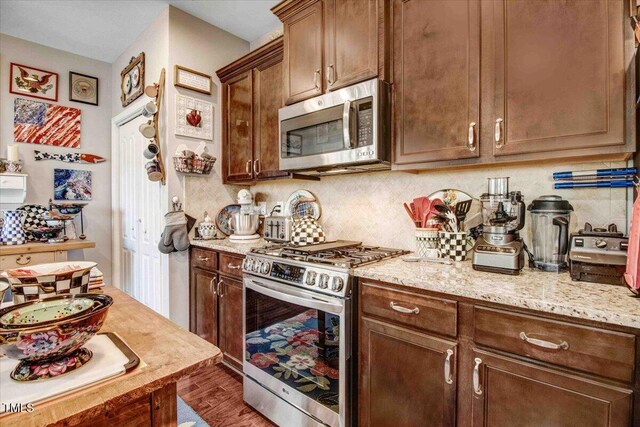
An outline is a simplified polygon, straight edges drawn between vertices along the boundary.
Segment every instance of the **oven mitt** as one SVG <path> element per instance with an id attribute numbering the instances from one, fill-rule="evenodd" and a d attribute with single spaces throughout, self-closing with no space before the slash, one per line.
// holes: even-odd
<path id="1" fill-rule="evenodd" d="M 166 254 L 175 251 L 183 251 L 188 249 L 190 244 L 187 229 L 187 220 L 183 211 L 173 211 L 175 212 L 170 212 L 165 215 L 165 228 L 158 245 L 159 251 Z"/>

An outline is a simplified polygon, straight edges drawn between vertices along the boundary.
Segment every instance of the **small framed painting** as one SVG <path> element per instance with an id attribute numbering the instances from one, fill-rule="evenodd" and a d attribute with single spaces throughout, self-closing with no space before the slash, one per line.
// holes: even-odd
<path id="1" fill-rule="evenodd" d="M 10 63 L 10 93 L 58 102 L 58 85 L 59 79 L 57 73 L 14 63 Z"/>
<path id="2" fill-rule="evenodd" d="M 121 71 L 121 98 L 122 106 L 126 107 L 143 94 L 145 83 L 145 55 L 143 51 L 136 57 L 132 57 L 129 64 Z"/>
<path id="3" fill-rule="evenodd" d="M 191 97 L 180 95 L 176 95 L 176 129 L 175 134 L 178 135 L 207 140 L 213 140 L 213 103 Z"/>
<path id="4" fill-rule="evenodd" d="M 83 200 L 88 201 L 92 199 L 92 172 L 83 170 L 59 169 L 54 169 L 54 200 Z"/>
<path id="5" fill-rule="evenodd" d="M 70 71 L 69 74 L 69 100 L 71 101 L 93 105 L 98 105 L 98 78 Z"/>
<path id="6" fill-rule="evenodd" d="M 211 95 L 212 89 L 212 83 L 211 76 L 188 68 L 177 65 L 175 65 L 174 86 L 196 91 L 201 93 Z"/>

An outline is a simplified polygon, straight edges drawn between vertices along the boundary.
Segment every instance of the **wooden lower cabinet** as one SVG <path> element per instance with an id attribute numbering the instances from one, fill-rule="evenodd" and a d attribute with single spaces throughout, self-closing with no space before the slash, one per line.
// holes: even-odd
<path id="1" fill-rule="evenodd" d="M 243 285 L 242 281 L 233 279 L 226 277 L 221 277 L 218 294 L 220 311 L 219 322 L 220 337 L 219 341 L 225 360 L 240 370 L 242 369 L 243 351 Z"/>
<path id="2" fill-rule="evenodd" d="M 218 345 L 218 298 L 216 294 L 217 274 L 197 267 L 191 269 L 191 321 L 190 330 L 199 336 L 215 345 Z"/>
<path id="3" fill-rule="evenodd" d="M 456 343 L 413 331 L 387 323 L 362 317 L 360 324 L 360 347 L 359 425 L 364 426 L 414 426 L 418 427 L 431 426 L 455 426 L 456 392 L 455 369 Z M 448 378 L 445 378 L 445 365 L 448 359 L 450 368 Z"/>
<path id="4" fill-rule="evenodd" d="M 622 427 L 631 425 L 632 390 L 616 387 L 556 370 L 538 366 L 515 359 L 477 350 L 474 354 L 473 426 L 510 427 L 516 425 L 523 427 L 551 426 L 558 427 Z"/>

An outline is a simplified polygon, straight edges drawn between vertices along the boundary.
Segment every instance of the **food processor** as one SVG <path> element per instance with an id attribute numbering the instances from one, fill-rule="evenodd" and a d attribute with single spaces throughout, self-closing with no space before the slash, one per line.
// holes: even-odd
<path id="1" fill-rule="evenodd" d="M 567 267 L 567 257 L 569 246 L 569 232 L 570 214 L 573 208 L 569 202 L 556 195 L 544 195 L 534 200 L 527 208 L 531 212 L 532 242 L 532 253 L 533 257 L 532 266 L 544 271 L 558 272 Z"/>
<path id="2" fill-rule="evenodd" d="M 517 275 L 522 269 L 525 263 L 524 250 L 524 244 L 518 232 L 524 227 L 525 219 L 525 204 L 519 191 L 509 191 L 509 177 L 488 178 L 488 191 L 480 197 L 482 205 L 483 227 L 483 232 L 474 245 L 474 249 L 472 265 L 475 270 L 506 274 Z"/>

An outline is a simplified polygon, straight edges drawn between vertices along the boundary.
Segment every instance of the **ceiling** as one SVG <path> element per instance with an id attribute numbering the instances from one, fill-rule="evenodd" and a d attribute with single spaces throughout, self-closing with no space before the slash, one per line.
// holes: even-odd
<path id="1" fill-rule="evenodd" d="M 251 41 L 277 27 L 279 23 L 278 19 L 270 12 L 270 8 L 277 4 L 279 0 L 65 0 L 0 0 L 0 32 L 9 35 L 58 49 L 111 63 L 142 33 L 169 4 L 231 33 L 247 41 Z"/>

